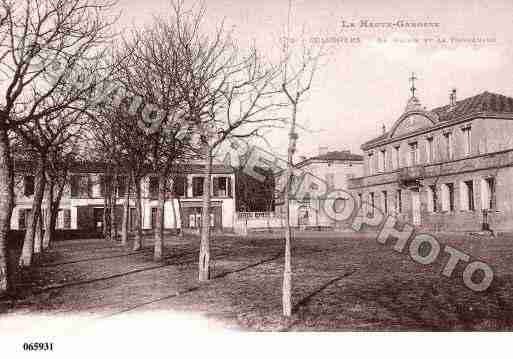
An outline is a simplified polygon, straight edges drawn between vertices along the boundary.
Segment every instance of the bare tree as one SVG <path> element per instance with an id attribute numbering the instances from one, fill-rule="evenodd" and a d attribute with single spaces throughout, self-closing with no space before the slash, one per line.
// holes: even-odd
<path id="1" fill-rule="evenodd" d="M 205 160 L 200 252 L 199 259 L 199 281 L 207 281 L 210 277 L 210 224 L 211 180 L 214 157 L 223 144 L 231 139 L 257 137 L 262 136 L 263 130 L 274 126 L 281 118 L 272 112 L 280 105 L 275 101 L 280 90 L 275 85 L 281 69 L 268 65 L 253 47 L 246 53 L 242 52 L 224 29 L 222 23 L 211 37 L 202 34 L 200 24 L 204 14 L 204 10 L 184 12 L 181 2 L 173 2 L 174 18 L 180 46 L 179 51 L 182 58 L 182 75 L 179 79 L 188 118 L 199 134 L 198 139 L 201 155 Z"/>
<path id="2" fill-rule="evenodd" d="M 128 241 L 128 227 L 130 215 L 129 204 L 131 194 L 133 194 L 135 205 L 135 237 L 133 249 L 137 251 L 142 248 L 142 212 L 141 203 L 142 199 L 141 186 L 142 179 L 148 174 L 151 164 L 148 159 L 150 155 L 151 143 L 141 118 L 141 111 L 142 98 L 125 88 L 127 72 L 130 73 L 130 48 L 123 46 L 114 53 L 115 73 L 111 77 L 111 83 L 104 95 L 99 98 L 94 109 L 90 113 L 91 120 L 89 124 L 89 130 L 91 138 L 91 146 L 90 151 L 94 157 L 107 164 L 104 183 L 104 221 L 105 227 L 110 226 L 104 231 L 105 237 L 110 237 L 112 231 L 113 199 L 112 192 L 114 191 L 112 178 L 115 170 L 116 176 L 122 173 L 126 183 L 123 208 L 122 231 L 121 244 L 126 245 Z"/>
<path id="3" fill-rule="evenodd" d="M 284 51 L 282 90 L 286 97 L 289 103 L 291 111 L 290 121 L 289 140 L 287 155 L 287 167 L 285 171 L 285 185 L 284 190 L 285 212 L 285 241 L 283 282 L 282 299 L 283 315 L 289 317 L 292 313 L 292 233 L 290 221 L 290 191 L 293 178 L 293 171 L 294 167 L 293 162 L 298 136 L 296 132 L 296 127 L 298 108 L 300 103 L 311 88 L 313 79 L 318 67 L 319 60 L 322 54 L 322 48 L 317 49 L 308 47 L 302 41 L 302 47 L 299 52 L 294 53 L 294 49 L 291 50 L 288 45 L 289 36 Z"/>
<path id="4" fill-rule="evenodd" d="M 67 108 L 83 107 L 86 94 L 94 84 L 86 83 L 83 78 L 77 78 L 74 82 L 70 77 L 70 73 L 82 74 L 85 69 L 92 70 L 102 65 L 99 59 L 108 48 L 100 49 L 110 38 L 109 30 L 112 24 L 105 15 L 114 3 L 101 0 L 25 0 L 13 2 L 2 0 L 0 4 L 2 23 L 0 39 L 0 73 L 2 77 L 2 100 L 0 113 L 0 292 L 5 292 L 8 286 L 5 259 L 5 249 L 13 203 L 13 179 L 12 157 L 9 151 L 8 131 L 15 130 L 24 125 L 55 114 Z M 61 96 L 52 97 L 57 91 Z"/>
<path id="5" fill-rule="evenodd" d="M 125 41 L 126 50 L 129 55 L 123 65 L 122 75 L 119 79 L 128 90 L 142 100 L 143 108 L 137 113 L 140 127 L 144 129 L 150 147 L 148 158 L 152 174 L 158 179 L 158 203 L 156 217 L 154 260 L 159 261 L 162 257 L 163 244 L 164 210 L 165 202 L 168 196 L 170 187 L 169 175 L 174 166 L 189 152 L 189 135 L 184 113 L 182 109 L 183 95 L 178 85 L 183 67 L 176 26 L 162 18 L 155 18 L 151 26 L 143 30 L 133 31 L 130 39 Z"/>
<path id="6" fill-rule="evenodd" d="M 81 130 L 81 126 L 80 119 L 84 116 L 80 111 L 63 109 L 63 110 L 36 119 L 32 122 L 27 122 L 17 127 L 15 131 L 23 140 L 37 154 L 36 177 L 36 184 L 34 197 L 30 214 L 19 264 L 22 267 L 30 266 L 32 262 L 32 257 L 34 252 L 39 253 L 42 247 L 42 214 L 41 207 L 47 183 L 48 159 L 49 153 L 59 151 Z M 50 97 L 53 99 L 58 96 L 56 93 Z"/>
<path id="7" fill-rule="evenodd" d="M 49 159 L 46 173 L 47 177 L 46 181 L 47 185 L 45 202 L 44 233 L 42 246 L 44 250 L 50 247 L 54 237 L 58 212 L 61 200 L 65 187 L 68 182 L 68 174 L 70 167 L 70 163 L 75 159 L 74 146 L 68 143 L 66 148 L 51 148 L 48 155 Z"/>

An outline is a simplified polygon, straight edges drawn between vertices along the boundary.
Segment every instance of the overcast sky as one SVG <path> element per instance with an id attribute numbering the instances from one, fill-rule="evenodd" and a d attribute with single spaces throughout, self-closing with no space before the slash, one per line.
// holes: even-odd
<path id="1" fill-rule="evenodd" d="M 320 145 L 326 145 L 331 150 L 349 149 L 358 153 L 363 142 L 379 135 L 383 124 L 390 128 L 403 111 L 410 94 L 408 77 L 414 71 L 418 78 L 416 84 L 418 99 L 429 109 L 448 103 L 451 88 L 456 87 L 458 100 L 487 90 L 513 97 L 513 0 L 462 1 L 430 1 L 394 0 L 380 1 L 350 0 L 310 0 L 306 1 L 292 0 L 291 23 L 291 37 L 296 37 L 304 27 L 306 37 L 338 37 L 340 42 L 344 38 L 359 37 L 359 44 L 329 42 L 330 51 L 314 82 L 314 87 L 307 102 L 302 107 L 297 121 L 311 131 L 299 131 L 298 155 L 315 155 Z M 207 15 L 205 26 L 206 31 L 224 19 L 227 28 L 231 28 L 241 47 L 254 41 L 262 52 L 273 52 L 285 33 L 289 0 L 206 0 Z M 168 0 L 120 0 L 119 7 L 123 11 L 119 27 L 139 26 L 150 21 L 152 14 L 164 14 L 169 11 Z M 376 22 L 428 22 L 440 25 L 421 28 L 372 28 L 359 26 L 361 20 Z M 286 131 L 271 135 L 272 145 L 276 151 L 283 153 L 287 142 Z M 477 38 L 486 42 L 475 45 L 466 41 L 455 43 L 450 38 L 466 40 Z M 356 28 L 342 28 L 344 23 L 355 22 Z M 412 39 L 417 39 L 419 43 L 411 43 Z M 448 41 L 440 44 L 439 38 Z M 384 38 L 386 43 L 378 42 Z"/>

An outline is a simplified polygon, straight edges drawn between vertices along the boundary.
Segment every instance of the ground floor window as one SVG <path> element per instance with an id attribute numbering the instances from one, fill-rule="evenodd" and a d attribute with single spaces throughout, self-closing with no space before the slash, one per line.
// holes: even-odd
<path id="1" fill-rule="evenodd" d="M 309 223 L 310 212 L 309 207 L 305 206 L 301 206 L 298 211 L 298 225 L 308 225 Z"/>
<path id="2" fill-rule="evenodd" d="M 482 180 L 481 184 L 481 188 L 482 208 L 485 209 L 496 209 L 496 200 L 495 189 L 496 187 L 495 182 L 495 178 L 491 177 Z"/>
<path id="3" fill-rule="evenodd" d="M 96 207 L 94 208 L 93 209 L 93 213 L 94 223 L 97 230 L 102 230 L 104 226 L 103 221 L 103 216 L 104 208 L 102 207 Z"/>
<path id="4" fill-rule="evenodd" d="M 153 229 L 158 228 L 158 208 L 156 207 L 152 207 L 151 210 L 151 228 Z M 164 212 L 163 214 L 163 218 L 165 218 L 164 216 Z"/>
<path id="5" fill-rule="evenodd" d="M 134 231 L 136 228 L 137 215 L 137 211 L 136 208 L 129 208 L 129 229 L 130 231 Z"/>
<path id="6" fill-rule="evenodd" d="M 370 192 L 369 195 L 369 199 L 370 207 L 369 212 L 370 214 L 374 214 L 375 202 L 375 197 L 374 192 Z"/>
<path id="7" fill-rule="evenodd" d="M 57 220 L 56 227 L 62 229 L 70 229 L 71 227 L 71 209 L 59 209 L 57 215 Z"/>
<path id="8" fill-rule="evenodd" d="M 438 210 L 437 206 L 438 198 L 437 192 L 436 185 L 429 185 L 427 189 L 428 198 L 427 203 L 429 213 L 430 212 L 437 212 Z"/>
<path id="9" fill-rule="evenodd" d="M 21 230 L 26 229 L 28 225 L 28 220 L 30 216 L 31 212 L 31 209 L 30 209 L 24 208 L 26 209 L 19 209 L 18 212 L 19 213 L 18 218 L 18 228 Z"/>
<path id="10" fill-rule="evenodd" d="M 442 185 L 442 211 L 454 211 L 454 184 L 452 183 L 447 183 Z"/>
<path id="11" fill-rule="evenodd" d="M 388 204 L 387 191 L 385 190 L 383 191 L 382 192 L 382 209 L 385 214 L 388 213 Z"/>
<path id="12" fill-rule="evenodd" d="M 473 211 L 475 210 L 474 195 L 474 189 L 473 182 L 474 181 L 470 180 L 469 181 L 465 181 L 461 182 L 460 192 L 461 196 L 460 203 L 461 201 L 461 208 L 462 210 Z"/>
<path id="13" fill-rule="evenodd" d="M 71 227 L 71 210 L 69 209 L 64 209 L 63 212 L 63 228 L 66 229 L 70 229 Z"/>
<path id="14" fill-rule="evenodd" d="M 402 206 L 402 190 L 400 189 L 399 188 L 396 192 L 396 211 L 397 213 L 401 213 L 403 211 Z"/>
<path id="15" fill-rule="evenodd" d="M 201 227 L 202 223 L 202 208 L 198 207 L 199 208 L 194 208 L 191 212 L 193 213 L 189 213 L 189 227 L 192 228 L 197 228 Z M 214 213 L 210 213 L 210 226 L 214 228 Z"/>
<path id="16" fill-rule="evenodd" d="M 181 221 L 183 228 L 200 228 L 202 225 L 202 207 L 200 202 L 190 203 L 192 202 L 182 202 L 181 207 L 181 215 L 183 216 Z M 222 219 L 223 212 L 222 210 L 221 203 L 217 203 L 213 202 L 210 211 L 210 226 L 217 228 L 222 228 L 223 224 Z"/>

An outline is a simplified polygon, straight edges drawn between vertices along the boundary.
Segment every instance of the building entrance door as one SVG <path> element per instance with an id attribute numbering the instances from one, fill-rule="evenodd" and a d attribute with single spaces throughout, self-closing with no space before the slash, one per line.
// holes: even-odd
<path id="1" fill-rule="evenodd" d="M 308 206 L 302 206 L 298 208 L 298 226 L 306 226 L 310 224 L 310 210 Z"/>
<path id="2" fill-rule="evenodd" d="M 421 213 L 420 192 L 418 188 L 410 191 L 411 192 L 412 206 L 412 220 L 414 225 L 419 226 L 421 223 Z"/>
<path id="3" fill-rule="evenodd" d="M 95 226 L 97 231 L 101 233 L 103 230 L 104 225 L 103 220 L 103 216 L 104 208 L 99 208 L 95 207 L 94 209 L 93 207 L 93 214 Z"/>

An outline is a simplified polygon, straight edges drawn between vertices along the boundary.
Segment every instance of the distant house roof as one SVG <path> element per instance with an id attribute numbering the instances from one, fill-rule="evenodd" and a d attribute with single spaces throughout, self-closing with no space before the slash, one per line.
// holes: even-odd
<path id="1" fill-rule="evenodd" d="M 425 112 L 428 114 L 434 115 L 439 123 L 455 121 L 467 117 L 471 117 L 472 115 L 489 114 L 508 114 L 513 115 L 513 98 L 498 94 L 485 91 L 483 93 L 457 101 L 454 106 L 448 105 L 435 108 Z M 373 139 L 364 143 L 361 148 L 366 148 L 387 138 L 390 136 L 390 130 Z"/>
<path id="2" fill-rule="evenodd" d="M 358 154 L 354 154 L 347 150 L 342 150 L 340 151 L 330 151 L 324 154 L 319 155 L 308 158 L 296 164 L 295 167 L 301 167 L 309 163 L 316 161 L 326 162 L 333 161 L 363 161 L 363 156 Z"/>

